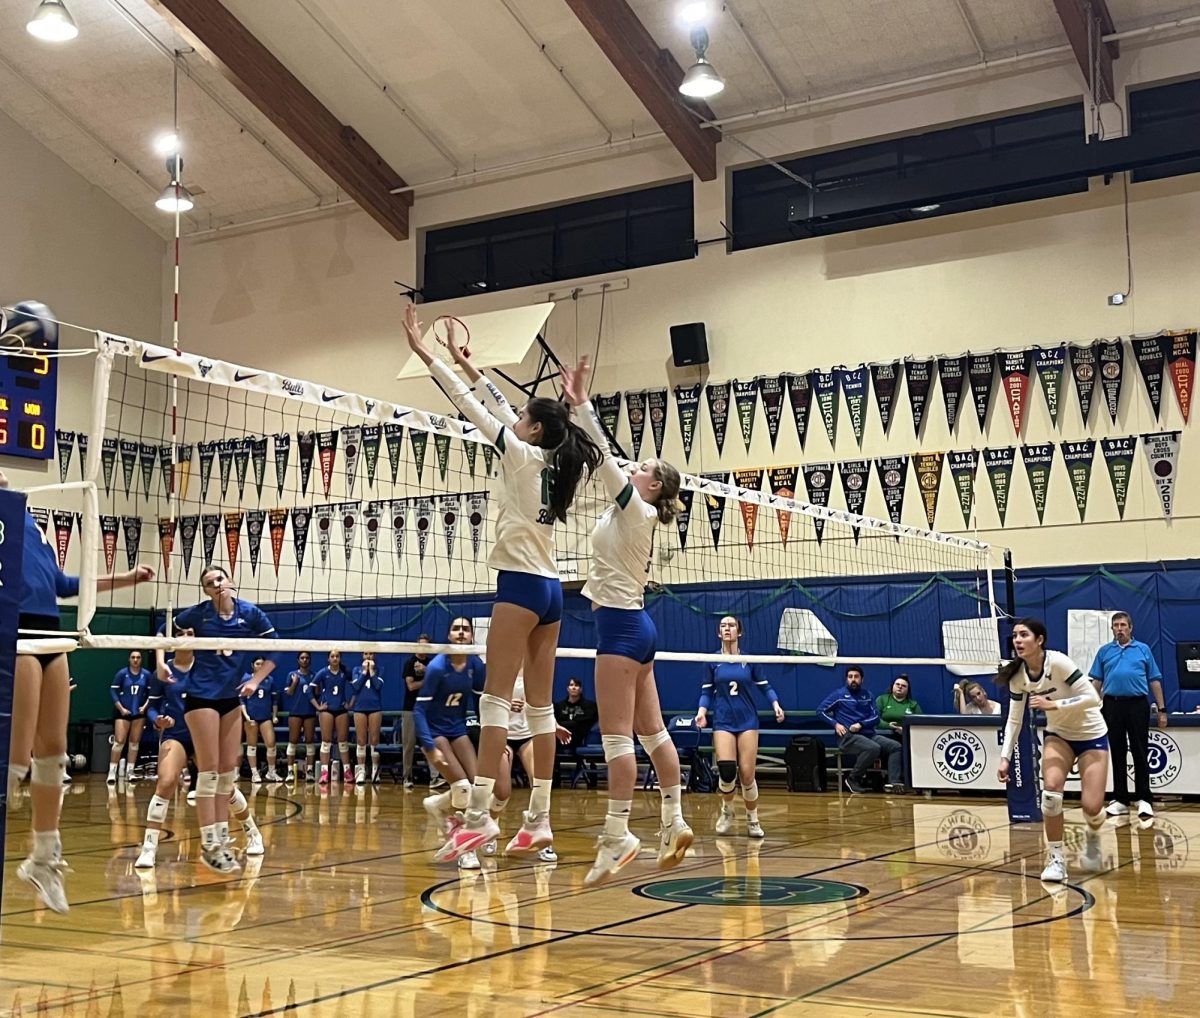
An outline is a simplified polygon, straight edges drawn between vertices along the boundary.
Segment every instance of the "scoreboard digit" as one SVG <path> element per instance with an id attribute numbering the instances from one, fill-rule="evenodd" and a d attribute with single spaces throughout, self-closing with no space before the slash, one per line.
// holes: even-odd
<path id="1" fill-rule="evenodd" d="M 0 356 L 0 454 L 37 459 L 49 459 L 53 456 L 57 403 L 58 359 L 35 352 Z"/>

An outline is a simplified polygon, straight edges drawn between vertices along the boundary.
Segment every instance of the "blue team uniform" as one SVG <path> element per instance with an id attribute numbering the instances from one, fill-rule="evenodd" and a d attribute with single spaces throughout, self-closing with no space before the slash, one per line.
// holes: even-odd
<path id="1" fill-rule="evenodd" d="M 469 656 L 461 671 L 454 668 L 446 654 L 439 654 L 428 664 L 420 694 L 415 701 L 414 716 L 417 738 L 422 749 L 433 749 L 435 737 L 441 736 L 450 740 L 467 735 L 466 718 L 470 697 L 483 691 L 486 675 L 484 663 L 478 656 Z"/>
<path id="2" fill-rule="evenodd" d="M 346 711 L 348 702 L 353 692 L 351 686 L 352 680 L 350 672 L 343 666 L 337 672 L 333 672 L 327 667 L 320 670 L 315 677 L 311 686 L 311 697 L 318 703 L 324 703 L 328 712 L 336 714 Z"/>
<path id="3" fill-rule="evenodd" d="M 278 698 L 273 675 L 268 675 L 259 685 L 253 694 L 248 697 L 241 697 L 242 703 L 250 720 L 261 724 L 271 722 L 273 710 Z M 251 676 L 247 674 L 242 681 L 249 681 Z"/>
<path id="4" fill-rule="evenodd" d="M 710 713 L 712 730 L 736 733 L 759 729 L 759 721 L 755 699 L 752 688 L 756 686 L 766 696 L 768 705 L 778 701 L 777 695 L 757 666 L 732 662 L 708 665 L 708 678 L 702 687 L 699 705 Z"/>
<path id="5" fill-rule="evenodd" d="M 192 745 L 190 732 L 185 721 L 185 707 L 188 681 L 194 667 L 184 670 L 177 668 L 171 660 L 168 667 L 176 681 L 172 684 L 163 683 L 157 676 L 151 675 L 149 685 L 149 697 L 146 715 L 150 724 L 155 725 L 160 715 L 170 717 L 174 722 L 173 726 L 161 732 L 161 739 L 178 741 L 190 751 Z"/>
<path id="6" fill-rule="evenodd" d="M 354 708 L 355 712 L 370 713 L 383 711 L 382 699 L 383 677 L 376 666 L 375 674 L 368 678 L 362 666 L 354 668 L 353 673 L 352 684 L 354 695 Z"/>
<path id="7" fill-rule="evenodd" d="M 255 637 L 276 638 L 275 628 L 263 611 L 250 602 L 234 598 L 234 612 L 231 618 L 223 619 L 209 600 L 182 611 L 175 618 L 175 629 L 191 628 L 197 637 L 223 638 L 229 641 L 229 649 L 225 651 L 196 650 L 188 696 L 195 699 L 218 700 L 237 698 L 238 689 L 253 657 L 261 656 L 274 661 L 273 655 L 255 651 L 236 651 L 237 641 Z"/>
<path id="8" fill-rule="evenodd" d="M 288 674 L 287 682 L 281 691 L 281 698 L 284 710 L 291 716 L 304 718 L 309 717 L 314 717 L 316 713 L 311 701 L 312 692 L 313 673 L 304 673 L 297 669 Z M 286 691 L 295 680 L 295 687 L 292 693 Z"/>
<path id="9" fill-rule="evenodd" d="M 77 596 L 79 591 L 79 577 L 66 575 L 59 567 L 55 551 L 32 515 L 26 511 L 23 545 L 20 609 L 21 614 L 37 615 L 59 619 L 58 599 Z"/>
<path id="10" fill-rule="evenodd" d="M 131 713 L 127 716 L 113 710 L 115 714 L 122 719 L 134 719 L 143 715 L 146 709 L 151 673 L 143 668 L 134 673 L 127 667 L 117 671 L 110 687 L 110 694 L 115 708 L 119 704 Z"/>

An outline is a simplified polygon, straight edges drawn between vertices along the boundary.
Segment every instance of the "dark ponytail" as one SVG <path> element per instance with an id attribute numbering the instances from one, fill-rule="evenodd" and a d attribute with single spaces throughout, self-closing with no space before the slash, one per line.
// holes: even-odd
<path id="1" fill-rule="evenodd" d="M 585 474 L 589 477 L 602 461 L 603 453 L 582 428 L 571 420 L 569 407 L 561 401 L 536 396 L 526 404 L 526 412 L 531 420 L 542 425 L 540 446 L 552 453 L 550 458 L 553 474 L 548 500 L 551 513 L 556 520 L 565 522 L 577 489 Z"/>

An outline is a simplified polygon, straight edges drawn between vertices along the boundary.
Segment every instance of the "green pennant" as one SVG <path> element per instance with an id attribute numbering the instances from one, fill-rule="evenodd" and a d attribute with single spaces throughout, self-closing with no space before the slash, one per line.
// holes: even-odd
<path id="1" fill-rule="evenodd" d="M 1064 442 L 1060 444 L 1064 462 L 1067 468 L 1079 515 L 1080 522 L 1084 522 L 1085 517 L 1096 442 L 1092 439 L 1076 442 Z"/>

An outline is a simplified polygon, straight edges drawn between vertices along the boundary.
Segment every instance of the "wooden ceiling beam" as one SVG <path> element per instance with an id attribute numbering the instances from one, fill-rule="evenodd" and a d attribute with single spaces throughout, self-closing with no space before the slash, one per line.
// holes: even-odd
<path id="1" fill-rule="evenodd" d="M 1115 32 L 1115 26 L 1105 0 L 1054 0 L 1054 5 L 1084 78 L 1090 87 L 1093 80 L 1092 56 L 1089 47 L 1089 34 L 1095 39 Z M 1099 44 L 1095 71 L 1099 76 L 1095 86 L 1100 94 L 1095 98 L 1109 101 L 1116 100 L 1112 61 L 1119 56 L 1119 44 L 1115 42 Z M 1089 18 L 1093 24 L 1089 33 Z"/>
<path id="2" fill-rule="evenodd" d="M 218 0 L 149 0 L 185 39 L 347 194 L 397 240 L 407 240 L 412 191 L 393 195 L 392 189 L 407 187 L 402 177 L 371 148 L 352 127 L 343 124 Z"/>
<path id="3" fill-rule="evenodd" d="M 684 76 L 683 70 L 668 50 L 661 49 L 625 0 L 566 0 L 567 4 L 700 180 L 708 181 L 716 178 L 716 145 L 722 135 L 716 128 L 703 127 L 695 115 L 684 106 L 678 87 Z M 706 104 L 692 102 L 692 108 L 707 120 L 715 116 Z"/>

